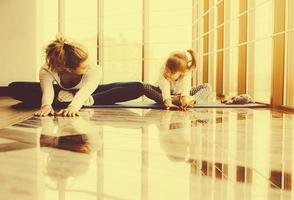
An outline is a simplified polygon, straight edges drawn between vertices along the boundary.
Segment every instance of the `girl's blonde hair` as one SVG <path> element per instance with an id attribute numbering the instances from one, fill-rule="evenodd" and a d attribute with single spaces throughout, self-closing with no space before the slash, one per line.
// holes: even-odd
<path id="1" fill-rule="evenodd" d="M 197 64 L 196 62 L 196 58 L 194 50 L 190 49 L 189 50 L 182 52 L 175 52 L 170 55 L 165 64 L 165 67 L 170 71 L 173 73 L 178 72 L 182 72 L 186 71 L 187 68 L 188 70 L 196 68 Z M 190 56 L 186 55 L 189 54 L 190 54 Z M 191 59 L 189 58 L 191 55 Z"/>
<path id="2" fill-rule="evenodd" d="M 72 42 L 68 42 L 67 40 L 62 37 L 56 37 L 56 39 L 47 46 L 45 50 L 46 56 L 46 63 L 51 71 L 57 71 L 62 68 L 65 68 L 74 69 L 77 67 L 88 58 L 88 54 L 87 52 L 80 44 Z"/>

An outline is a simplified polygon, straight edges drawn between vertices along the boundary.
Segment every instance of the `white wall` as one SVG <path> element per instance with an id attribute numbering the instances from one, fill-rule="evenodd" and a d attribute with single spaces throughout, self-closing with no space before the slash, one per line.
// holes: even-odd
<path id="1" fill-rule="evenodd" d="M 0 86 L 5 86 L 14 81 L 36 81 L 37 77 L 38 69 L 40 65 L 41 46 L 39 45 L 41 40 L 40 19 L 41 18 L 40 1 L 36 0 L 0 0 L 0 72 Z"/>

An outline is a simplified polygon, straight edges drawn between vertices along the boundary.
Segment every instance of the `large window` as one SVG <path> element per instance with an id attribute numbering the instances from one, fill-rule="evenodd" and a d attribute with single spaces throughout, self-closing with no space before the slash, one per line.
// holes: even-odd
<path id="1" fill-rule="evenodd" d="M 180 1 L 132 0 L 121 1 L 107 0 L 90 0 L 85 3 L 78 0 L 55 0 L 50 2 L 44 1 L 44 24 L 43 29 L 44 45 L 52 40 L 59 30 L 66 36 L 79 41 L 87 47 L 94 62 L 99 63 L 103 69 L 103 82 L 126 81 L 144 81 L 153 83 L 157 81 L 160 69 L 171 52 L 178 50 L 186 50 L 192 48 L 196 51 L 198 64 L 197 77 L 195 72 L 193 84 L 209 83 L 218 94 L 222 93 L 227 96 L 232 96 L 243 93 L 250 94 L 256 101 L 276 105 L 294 106 L 294 80 L 291 76 L 294 72 L 294 59 L 291 53 L 294 49 L 294 19 L 293 14 L 294 4 L 292 0 L 275 1 L 271 0 L 184 0 Z"/>
<path id="2" fill-rule="evenodd" d="M 273 45 L 272 35 L 273 33 L 273 0 L 258 0 L 254 1 L 250 0 L 197 0 L 196 5 L 204 7 L 201 9 L 198 8 L 196 18 L 197 27 L 203 22 L 203 27 L 202 32 L 196 32 L 198 41 L 202 34 L 203 42 L 196 44 L 197 49 L 201 50 L 203 70 L 202 75 L 204 79 L 197 82 L 206 81 L 211 84 L 218 94 L 222 93 L 228 96 L 232 96 L 243 93 L 247 93 L 254 97 L 256 101 L 270 103 L 271 89 L 271 81 Z"/>

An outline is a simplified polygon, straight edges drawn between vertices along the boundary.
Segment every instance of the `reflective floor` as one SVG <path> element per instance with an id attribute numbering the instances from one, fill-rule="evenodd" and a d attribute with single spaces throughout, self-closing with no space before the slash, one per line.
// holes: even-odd
<path id="1" fill-rule="evenodd" d="M 293 161 L 294 151 L 294 115 L 281 113 L 264 109 L 195 109 L 187 112 L 138 109 L 87 109 L 82 111 L 81 116 L 76 118 L 49 117 L 41 118 L 33 118 L 9 127 L 0 130 L 0 199 L 27 200 L 95 200 L 99 199 L 112 200 L 148 200 L 183 200 L 206 199 L 212 200 L 239 199 L 294 199 L 294 186 L 292 182 L 294 178 L 294 165 Z"/>

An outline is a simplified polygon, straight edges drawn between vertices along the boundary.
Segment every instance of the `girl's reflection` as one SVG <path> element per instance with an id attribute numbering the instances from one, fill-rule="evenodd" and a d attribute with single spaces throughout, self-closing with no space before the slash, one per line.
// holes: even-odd
<path id="1" fill-rule="evenodd" d="M 190 147 L 196 142 L 191 138 L 192 134 L 197 134 L 197 132 L 193 131 L 193 127 L 198 126 L 202 126 L 209 122 L 209 114 L 207 110 L 201 110 L 184 112 L 178 111 L 168 111 L 150 110 L 150 112 L 146 113 L 145 117 L 155 118 L 156 116 L 157 119 L 155 123 L 159 131 L 159 143 L 161 148 L 165 153 L 168 158 L 173 161 L 188 161 L 190 156 Z"/>

